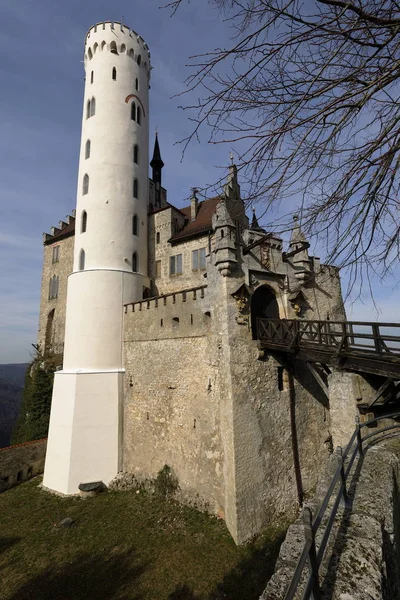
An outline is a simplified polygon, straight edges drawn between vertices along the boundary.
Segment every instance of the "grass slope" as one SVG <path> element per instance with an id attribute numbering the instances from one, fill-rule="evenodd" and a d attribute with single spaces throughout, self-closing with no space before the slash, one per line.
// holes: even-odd
<path id="1" fill-rule="evenodd" d="M 2 600 L 102 600 L 257 600 L 272 573 L 285 527 L 272 528 L 251 544 L 239 548 L 235 546 L 223 522 L 194 510 L 143 492 L 108 492 L 91 499 L 61 498 L 47 493 L 38 487 L 40 480 L 36 478 L 0 495 L 0 575 Z M 56 527 L 60 520 L 67 516 L 75 519 L 75 526 L 68 529 Z"/>

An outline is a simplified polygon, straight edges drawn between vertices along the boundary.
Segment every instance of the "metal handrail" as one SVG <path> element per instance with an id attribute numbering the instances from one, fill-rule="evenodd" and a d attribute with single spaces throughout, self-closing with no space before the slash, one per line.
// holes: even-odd
<path id="1" fill-rule="evenodd" d="M 364 452 L 363 443 L 367 440 L 381 433 L 392 430 L 400 426 L 400 423 L 395 423 L 364 436 L 361 435 L 361 430 L 383 419 L 392 419 L 400 417 L 400 412 L 376 417 L 360 425 L 358 415 L 356 419 L 356 428 L 343 452 L 339 447 L 340 463 L 336 470 L 326 494 L 313 521 L 312 510 L 308 507 L 303 508 L 303 515 L 305 543 L 294 573 L 283 600 L 293 600 L 297 591 L 306 563 L 309 565 L 309 574 L 303 591 L 302 600 L 321 600 L 321 589 L 319 579 L 319 568 L 322 562 L 332 528 L 340 503 L 347 500 L 347 489 L 346 484 L 352 467 L 357 455 L 362 456 Z M 335 488 L 340 480 L 340 485 L 335 497 L 321 541 L 317 550 L 315 540 L 316 534 L 320 527 L 330 500 L 334 494 Z"/>

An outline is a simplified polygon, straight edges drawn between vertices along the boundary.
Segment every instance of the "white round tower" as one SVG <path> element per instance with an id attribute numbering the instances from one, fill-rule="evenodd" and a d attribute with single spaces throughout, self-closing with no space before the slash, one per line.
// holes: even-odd
<path id="1" fill-rule="evenodd" d="M 91 27 L 86 36 L 84 60 L 86 73 L 78 179 L 73 273 L 69 277 L 68 286 L 63 370 L 55 376 L 44 481 L 45 486 L 64 493 L 77 493 L 79 483 L 97 480 L 108 482 L 118 470 L 122 398 L 122 332 L 123 304 L 142 298 L 144 288 L 148 288 L 147 263 L 148 241 L 147 237 L 149 138 L 148 94 L 150 71 L 150 53 L 144 40 L 128 27 L 118 22 L 103 22 Z"/>

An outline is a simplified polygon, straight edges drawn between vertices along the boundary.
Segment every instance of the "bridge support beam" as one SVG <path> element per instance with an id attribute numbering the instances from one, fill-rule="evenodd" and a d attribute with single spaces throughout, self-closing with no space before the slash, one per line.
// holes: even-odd
<path id="1" fill-rule="evenodd" d="M 338 446 L 345 447 L 354 431 L 355 425 L 355 417 L 357 413 L 357 401 L 360 397 L 360 388 L 358 380 L 358 375 L 334 369 L 328 377 L 329 387 L 330 425 L 333 445 L 334 449 Z"/>

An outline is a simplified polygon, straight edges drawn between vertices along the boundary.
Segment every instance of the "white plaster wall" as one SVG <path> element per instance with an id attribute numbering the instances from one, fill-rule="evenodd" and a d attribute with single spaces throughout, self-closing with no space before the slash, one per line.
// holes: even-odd
<path id="1" fill-rule="evenodd" d="M 132 253 L 137 251 L 139 260 L 138 273 L 147 275 L 147 214 L 148 192 L 148 126 L 149 122 L 148 107 L 148 94 L 149 54 L 142 39 L 125 27 L 115 23 L 113 30 L 110 23 L 97 25 L 97 32 L 93 28 L 89 31 L 85 46 L 85 64 L 86 76 L 83 107 L 82 132 L 77 191 L 77 221 L 74 260 L 74 271 L 79 269 L 79 253 L 82 247 L 86 255 L 85 269 L 108 268 L 131 270 Z M 142 106 L 141 126 L 131 119 L 131 104 L 133 100 Z M 96 110 L 94 117 L 86 118 L 87 100 L 96 99 Z M 132 235 L 132 218 L 135 213 L 139 219 L 139 236 Z M 81 234 L 81 216 L 84 209 L 87 213 L 87 231 Z M 83 179 L 86 173 L 89 177 L 89 194 L 82 195 Z M 135 177 L 139 182 L 139 199 L 133 199 L 133 183 Z M 133 163 L 133 146 L 139 144 L 139 165 Z M 85 159 L 85 147 L 88 139 L 91 143 L 90 158 Z M 110 51 L 111 42 L 116 42 L 118 55 Z M 113 66 L 117 71 L 116 81 L 112 79 Z M 136 77 L 139 81 L 139 90 L 134 89 Z M 139 67 L 137 60 L 139 54 L 142 60 Z M 125 52 L 120 52 L 123 44 L 126 48 Z M 132 49 L 135 56 L 128 55 Z M 136 96 L 126 102 L 130 95 Z M 89 49 L 93 55 L 89 59 Z M 90 78 L 93 71 L 93 84 Z"/>

